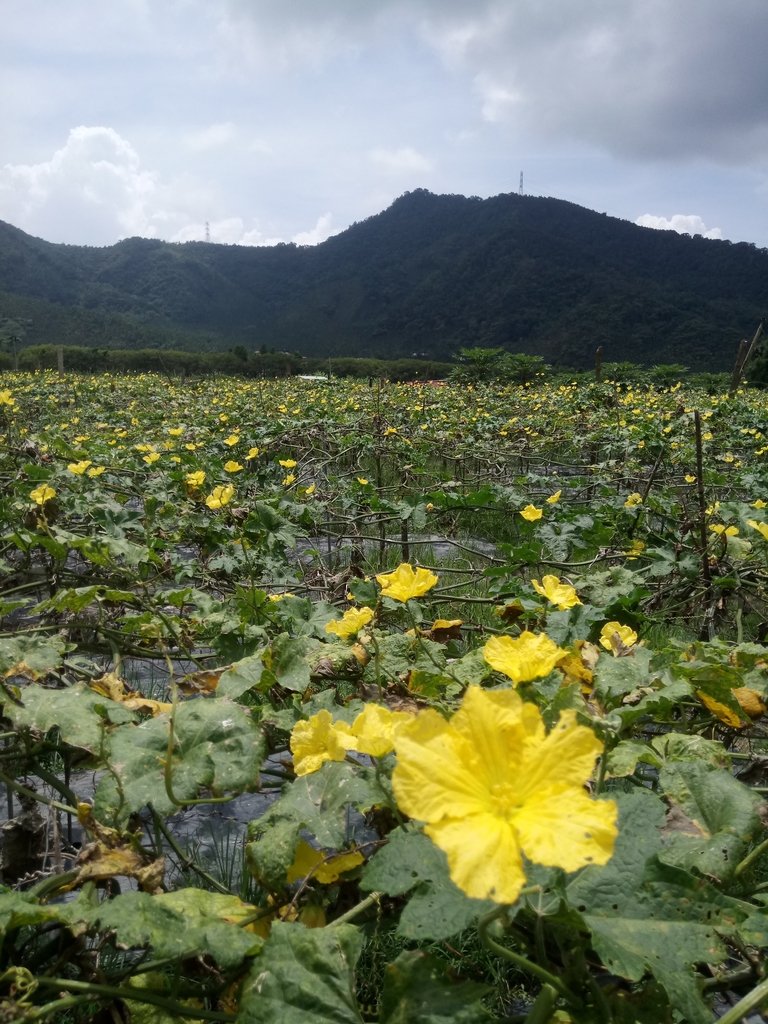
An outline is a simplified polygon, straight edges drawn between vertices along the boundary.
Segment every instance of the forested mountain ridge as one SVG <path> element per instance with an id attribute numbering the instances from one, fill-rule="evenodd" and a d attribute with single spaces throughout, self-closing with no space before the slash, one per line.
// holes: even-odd
<path id="1" fill-rule="evenodd" d="M 418 352 L 445 360 L 463 347 L 486 346 L 541 355 L 552 363 L 586 367 L 600 343 L 608 360 L 685 363 L 695 370 L 730 367 L 738 340 L 751 332 L 768 309 L 768 250 L 648 229 L 559 200 L 506 194 L 484 199 L 417 191 L 404 194 L 387 209 L 314 246 L 237 247 L 198 242 L 175 244 L 131 237 L 105 249 L 47 243 L 0 221 L 0 316 L 29 317 L 26 343 L 65 342 L 106 346 L 268 347 L 318 355 L 402 356 Z"/>

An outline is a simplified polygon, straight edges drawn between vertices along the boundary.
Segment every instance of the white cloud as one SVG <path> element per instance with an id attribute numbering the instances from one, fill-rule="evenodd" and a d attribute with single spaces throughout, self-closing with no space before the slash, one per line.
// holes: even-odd
<path id="1" fill-rule="evenodd" d="M 661 230 L 672 230 L 678 233 L 693 235 L 697 234 L 709 239 L 723 239 L 721 228 L 708 228 L 700 216 L 696 215 L 675 214 L 670 218 L 648 214 L 644 214 L 636 219 L 635 223 L 640 226 Z"/>
<path id="2" fill-rule="evenodd" d="M 142 168 L 139 156 L 130 144 L 111 128 L 100 126 L 80 126 L 71 130 L 65 145 L 48 160 L 35 164 L 7 164 L 0 169 L 0 209 L 5 217 L 23 229 L 34 233 L 44 225 L 45 237 L 51 238 L 51 223 L 56 224 L 56 240 L 94 244 L 108 244 L 123 236 L 138 234 L 150 237 L 157 233 L 148 210 L 156 196 L 157 182 L 153 174 Z"/>
<path id="3" fill-rule="evenodd" d="M 389 173 L 396 174 L 418 172 L 429 172 L 432 168 L 432 162 L 426 157 L 411 147 L 406 146 L 395 149 L 376 148 L 370 151 L 368 155 L 371 162 Z"/>
<path id="4" fill-rule="evenodd" d="M 323 241 L 339 230 L 332 228 L 332 213 L 325 213 L 318 218 L 313 228 L 298 232 L 289 238 L 267 235 L 258 227 L 247 228 L 241 217 L 231 217 L 204 223 L 189 223 L 177 231 L 170 240 L 174 242 L 201 241 L 206 239 L 206 229 L 212 243 L 247 246 L 272 246 L 290 241 L 298 245 L 313 245 Z"/>
<path id="5" fill-rule="evenodd" d="M 224 147 L 234 139 L 236 134 L 236 126 L 230 121 L 210 125 L 187 136 L 186 145 L 192 152 L 201 152 Z"/>
<path id="6" fill-rule="evenodd" d="M 316 223 L 312 229 L 295 234 L 291 240 L 298 245 L 312 245 L 317 244 L 334 234 L 338 232 L 339 228 L 332 228 L 332 216 L 329 211 L 319 217 Z"/>

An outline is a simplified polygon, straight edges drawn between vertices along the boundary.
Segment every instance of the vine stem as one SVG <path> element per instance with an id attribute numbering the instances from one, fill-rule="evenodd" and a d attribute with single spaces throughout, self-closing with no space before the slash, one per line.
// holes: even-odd
<path id="1" fill-rule="evenodd" d="M 735 1005 L 728 1010 L 719 1020 L 718 1024 L 740 1024 L 746 1014 L 752 1010 L 760 1007 L 764 1002 L 768 1001 L 768 979 L 765 979 Z"/>
<path id="2" fill-rule="evenodd" d="M 65 992 L 82 993 L 96 999 L 107 998 L 146 1003 L 157 1006 L 179 1015 L 180 1019 L 184 1017 L 200 1020 L 227 1022 L 234 1022 L 237 1018 L 232 1014 L 184 1005 L 160 995 L 138 988 L 114 986 L 63 978 L 40 976 L 35 979 L 38 986 L 50 988 Z"/>
<path id="3" fill-rule="evenodd" d="M 768 848 L 768 838 L 752 849 L 736 867 L 734 873 L 735 877 L 739 876 L 753 864 Z"/>
<path id="4" fill-rule="evenodd" d="M 369 907 L 379 902 L 383 894 L 379 892 L 374 891 L 331 923 L 332 927 L 345 923 L 353 919 Z"/>
<path id="5" fill-rule="evenodd" d="M 571 1003 L 577 1002 L 574 996 L 561 980 L 545 968 L 499 943 L 489 935 L 488 929 L 492 922 L 506 912 L 507 907 L 502 905 L 480 918 L 478 925 L 478 933 L 483 944 L 490 951 L 510 962 L 525 972 L 533 975 Z"/>

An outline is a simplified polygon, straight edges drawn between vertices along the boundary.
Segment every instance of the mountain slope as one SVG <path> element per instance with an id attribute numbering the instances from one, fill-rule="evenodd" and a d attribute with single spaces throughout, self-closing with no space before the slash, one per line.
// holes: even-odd
<path id="1" fill-rule="evenodd" d="M 734 244 L 642 228 L 559 200 L 505 195 L 484 199 L 434 195 L 421 189 L 404 195 L 382 212 L 311 248 L 288 245 L 253 248 L 198 243 L 174 244 L 132 237 L 106 249 L 50 244 L 0 222 L 0 315 L 26 315 L 34 320 L 26 338 L 29 343 L 65 340 L 97 345 L 186 344 L 197 347 L 268 346 L 315 355 L 340 354 L 399 356 L 416 352 L 447 359 L 462 346 L 496 346 L 543 355 L 549 362 L 588 366 L 598 343 L 604 346 L 606 359 L 642 362 L 683 362 L 696 369 L 729 367 L 738 339 L 751 332 L 768 307 L 768 252 L 744 243 Z"/>

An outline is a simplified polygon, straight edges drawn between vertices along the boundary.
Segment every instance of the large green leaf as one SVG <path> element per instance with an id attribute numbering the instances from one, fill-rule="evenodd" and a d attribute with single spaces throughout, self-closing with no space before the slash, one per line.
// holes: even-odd
<path id="1" fill-rule="evenodd" d="M 354 926 L 346 925 L 316 929 L 309 929 L 300 924 L 275 922 L 262 954 L 254 964 L 243 986 L 238 1016 L 240 1024 L 363 1024 L 356 1000 L 354 970 L 362 949 L 362 936 Z"/>
<path id="2" fill-rule="evenodd" d="M 391 832 L 388 843 L 372 857 L 362 876 L 361 887 L 368 890 L 380 891 L 392 896 L 399 896 L 415 890 L 400 917 L 398 933 L 408 938 L 437 940 L 447 938 L 470 926 L 479 916 L 495 906 L 492 902 L 470 899 L 450 880 L 446 855 L 420 831 L 408 827 Z"/>
<path id="3" fill-rule="evenodd" d="M 174 727 L 174 740 L 170 769 L 171 784 L 175 800 L 181 802 L 198 799 L 207 791 L 214 797 L 257 789 L 264 747 L 261 734 L 246 711 L 230 700 L 196 698 L 177 706 Z M 169 814 L 178 808 L 166 790 L 165 767 L 171 718 L 169 713 L 136 725 L 116 729 L 110 738 L 109 761 L 111 772 L 100 779 L 95 796 L 95 810 L 98 818 L 123 818 L 150 803 L 162 814 Z"/>
<path id="4" fill-rule="evenodd" d="M 629 656 L 615 657 L 611 654 L 601 653 L 595 669 L 595 694 L 609 707 L 614 705 L 626 695 L 641 688 L 650 686 L 652 676 L 650 670 L 651 652 L 643 647 L 636 647 Z"/>
<path id="5" fill-rule="evenodd" d="M 222 897 L 198 889 L 184 889 L 171 894 L 152 895 L 141 892 L 127 892 L 80 913 L 74 910 L 68 915 L 70 928 L 114 932 L 118 943 L 127 948 L 151 948 L 155 957 L 177 959 L 196 957 L 204 953 L 216 960 L 222 968 L 233 968 L 260 948 L 262 940 L 236 923 L 229 923 L 224 919 L 227 914 L 235 921 L 242 916 L 242 904 L 234 897 Z"/>
<path id="6" fill-rule="evenodd" d="M 363 811 L 386 799 L 372 771 L 343 762 L 330 762 L 323 765 L 319 771 L 299 778 L 285 788 L 280 798 L 261 821 L 265 824 L 284 819 L 303 825 L 314 835 L 322 846 L 331 848 L 343 846 L 349 839 L 348 807 Z"/>
<path id="7" fill-rule="evenodd" d="M 302 822 L 288 819 L 278 820 L 271 819 L 262 825 L 259 821 L 251 822 L 248 829 L 249 841 L 246 845 L 246 853 L 249 869 L 258 882 L 272 891 L 279 890 L 285 885 L 287 871 L 293 862 Z"/>
<path id="8" fill-rule="evenodd" d="M 34 635 L 0 638 L 0 676 L 9 677 L 15 675 L 38 678 L 60 667 L 65 653 L 75 647 L 60 637 L 42 637 Z"/>
<path id="9" fill-rule="evenodd" d="M 725 770 L 714 770 L 704 763 L 678 762 L 666 765 L 660 773 L 660 784 L 671 804 L 665 832 L 665 843 L 661 858 L 665 863 L 677 865 L 724 882 L 733 877 L 734 871 L 752 843 L 764 827 L 760 817 L 761 801 L 759 796 Z"/>
<path id="10" fill-rule="evenodd" d="M 103 747 L 107 727 L 112 723 L 131 723 L 136 716 L 121 704 L 99 694 L 81 682 L 70 687 L 57 690 L 46 688 L 36 684 L 22 688 L 20 695 L 21 704 L 6 702 L 5 712 L 17 728 L 28 728 L 44 734 L 54 728 L 58 728 L 62 738 L 67 744 L 96 753 Z"/>
<path id="11" fill-rule="evenodd" d="M 480 1002 L 488 987 L 474 982 L 450 983 L 446 980 L 439 961 L 418 950 L 404 951 L 386 968 L 379 1019 L 380 1024 L 474 1024 L 493 1019 Z"/>
<path id="12" fill-rule="evenodd" d="M 636 982 L 650 971 L 667 992 L 671 1004 L 681 1013 L 688 1024 L 710 1024 L 712 1014 L 701 997 L 696 970 L 699 964 L 720 962 L 727 953 L 720 935 L 734 932 L 744 915 L 744 905 L 723 895 L 708 882 L 679 869 L 659 862 L 655 855 L 660 846 L 663 805 L 657 796 L 643 790 L 619 796 L 620 819 L 615 855 L 606 867 L 585 869 L 567 888 L 569 904 L 579 912 L 591 935 L 592 946 L 610 972 Z"/>

